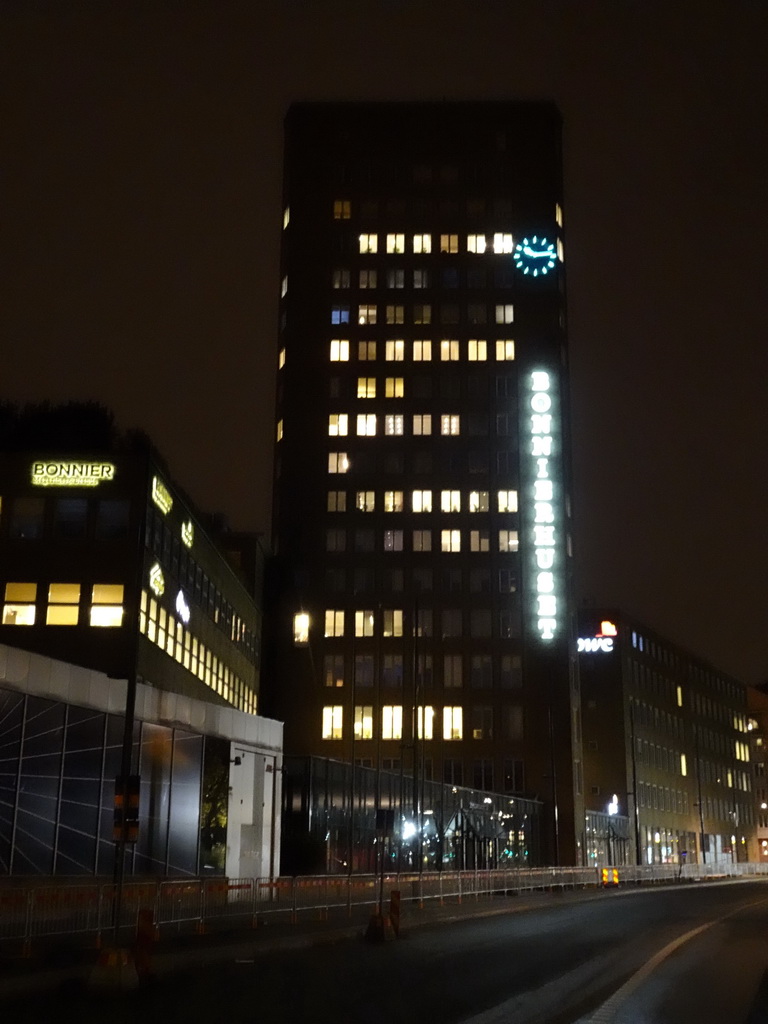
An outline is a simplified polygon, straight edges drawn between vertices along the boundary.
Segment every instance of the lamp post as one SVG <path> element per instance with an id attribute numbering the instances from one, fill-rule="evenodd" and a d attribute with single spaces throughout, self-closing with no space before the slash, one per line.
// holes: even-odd
<path id="1" fill-rule="evenodd" d="M 609 816 L 608 831 L 608 858 L 609 866 L 613 866 L 614 862 L 614 850 L 612 850 L 612 841 L 615 836 L 614 826 L 611 819 L 618 814 L 619 806 L 617 794 L 613 794 L 613 796 L 607 807 L 607 812 Z"/>

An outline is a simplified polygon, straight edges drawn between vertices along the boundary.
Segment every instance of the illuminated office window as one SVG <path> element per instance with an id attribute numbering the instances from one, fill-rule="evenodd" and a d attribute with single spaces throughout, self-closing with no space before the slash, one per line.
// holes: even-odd
<path id="1" fill-rule="evenodd" d="M 347 200 L 335 200 L 333 206 L 333 213 L 334 219 L 350 219 L 351 213 L 351 203 Z"/>
<path id="2" fill-rule="evenodd" d="M 403 611 L 399 609 L 384 609 L 382 613 L 382 633 L 384 637 L 403 637 Z"/>
<path id="3" fill-rule="evenodd" d="M 463 711 L 461 706 L 447 706 L 443 708 L 443 740 L 461 740 L 463 737 Z"/>
<path id="4" fill-rule="evenodd" d="M 357 398 L 376 398 L 376 378 L 372 377 L 357 377 Z"/>
<path id="5" fill-rule="evenodd" d="M 350 320 L 350 311 L 349 306 L 332 306 L 331 313 L 331 323 L 335 325 L 344 324 L 349 324 Z"/>
<path id="6" fill-rule="evenodd" d="M 414 269 L 413 274 L 413 285 L 414 289 L 424 289 L 430 287 L 430 275 L 428 270 L 424 269 Z"/>
<path id="7" fill-rule="evenodd" d="M 356 705 L 354 709 L 354 734 L 356 739 L 368 740 L 373 738 L 373 709 L 371 705 Z"/>
<path id="8" fill-rule="evenodd" d="M 467 237 L 467 251 L 471 253 L 480 254 L 484 253 L 486 250 L 486 238 L 484 234 L 469 234 Z"/>
<path id="9" fill-rule="evenodd" d="M 347 473 L 350 464 L 347 453 L 343 452 L 330 452 L 328 458 L 328 473 Z"/>
<path id="10" fill-rule="evenodd" d="M 461 509 L 461 496 L 459 490 L 441 490 L 441 512 L 459 512 Z"/>
<path id="11" fill-rule="evenodd" d="M 405 342 L 401 339 L 393 339 L 385 341 L 385 361 L 403 361 L 405 352 Z"/>
<path id="12" fill-rule="evenodd" d="M 511 233 L 506 233 L 496 232 L 493 237 L 493 250 L 495 254 L 513 253 L 513 238 Z"/>
<path id="13" fill-rule="evenodd" d="M 325 706 L 322 710 L 322 739 L 342 739 L 343 706 L 339 705 L 333 706 Z"/>
<path id="14" fill-rule="evenodd" d="M 455 436 L 460 434 L 460 416 L 457 414 L 445 414 L 440 416 L 441 424 L 441 434 L 445 436 Z"/>
<path id="15" fill-rule="evenodd" d="M 92 601 L 90 609 L 90 625 L 101 627 L 118 627 L 122 625 L 124 610 L 123 606 L 124 594 L 124 586 L 117 584 L 95 584 L 92 589 Z"/>
<path id="16" fill-rule="evenodd" d="M 434 735 L 434 708 L 431 706 L 417 706 L 417 735 L 418 739 L 432 740 Z"/>
<path id="17" fill-rule="evenodd" d="M 470 339 L 468 342 L 468 361 L 487 361 L 487 341 L 482 339 Z"/>
<path id="18" fill-rule="evenodd" d="M 80 593 L 81 588 L 79 583 L 53 583 L 49 585 L 46 625 L 78 625 Z"/>
<path id="19" fill-rule="evenodd" d="M 417 254 L 427 254 L 431 253 L 431 234 L 415 234 L 413 237 L 413 252 Z"/>
<path id="20" fill-rule="evenodd" d="M 344 635 L 344 611 L 336 609 L 326 609 L 325 614 L 325 620 L 324 637 L 340 637 Z"/>
<path id="21" fill-rule="evenodd" d="M 359 235 L 359 252 L 362 254 L 376 254 L 378 243 L 377 234 L 373 233 L 373 234 L 368 233 Z"/>
<path id="22" fill-rule="evenodd" d="M 278 359 L 278 369 L 282 369 L 285 364 L 286 352 L 284 347 L 280 349 Z"/>
<path id="23" fill-rule="evenodd" d="M 454 254 L 459 252 L 459 238 L 458 234 L 441 234 L 440 239 L 440 251 L 443 253 L 450 253 Z"/>
<path id="24" fill-rule="evenodd" d="M 375 491 L 358 491 L 356 494 L 356 506 L 357 510 L 367 512 L 373 512 L 375 509 Z"/>
<path id="25" fill-rule="evenodd" d="M 385 398 L 402 398 L 404 395 L 404 378 L 400 377 L 387 377 L 385 380 Z"/>
<path id="26" fill-rule="evenodd" d="M 370 637 L 374 635 L 374 611 L 370 609 L 355 611 L 355 637 Z"/>
<path id="27" fill-rule="evenodd" d="M 330 347 L 330 361 L 349 361 L 349 340 L 331 340 Z"/>
<path id="28" fill-rule="evenodd" d="M 294 639 L 293 641 L 295 646 L 304 646 L 308 644 L 309 640 L 309 615 L 305 612 L 299 612 L 294 615 Z"/>
<path id="29" fill-rule="evenodd" d="M 432 357 L 432 344 L 431 340 L 416 340 L 412 342 L 413 360 L 416 361 L 431 361 Z"/>
<path id="30" fill-rule="evenodd" d="M 289 224 L 290 220 L 290 207 L 285 207 L 283 215 L 283 229 L 285 230 Z"/>
<path id="31" fill-rule="evenodd" d="M 358 436 L 375 436 L 377 427 L 377 419 L 376 414 L 358 414 L 356 424 L 356 432 Z"/>
<path id="32" fill-rule="evenodd" d="M 5 584 L 5 602 L 3 608 L 3 625 L 29 626 L 34 625 L 36 614 L 36 599 L 37 583 L 16 583 L 10 582 Z"/>
<path id="33" fill-rule="evenodd" d="M 498 511 L 504 513 L 513 513 L 518 511 L 518 495 L 516 490 L 500 490 L 497 495 L 498 501 Z"/>
<path id="34" fill-rule="evenodd" d="M 358 314 L 357 321 L 359 325 L 374 325 L 377 321 L 377 306 L 374 304 L 360 304 L 358 307 Z"/>
<path id="35" fill-rule="evenodd" d="M 403 512 L 403 492 L 399 490 L 389 490 L 384 492 L 384 512 Z"/>
<path id="36" fill-rule="evenodd" d="M 470 533 L 470 550 L 473 552 L 489 552 L 489 530 L 472 530 Z"/>
<path id="37" fill-rule="evenodd" d="M 405 271 L 402 269 L 389 269 L 386 273 L 386 281 L 388 289 L 402 289 L 405 285 Z"/>
<path id="38" fill-rule="evenodd" d="M 388 233 L 386 239 L 386 250 L 388 254 L 400 254 L 405 252 L 405 235 L 402 233 Z"/>
<path id="39" fill-rule="evenodd" d="M 377 270 L 360 270 L 358 276 L 359 289 L 375 289 L 377 286 Z"/>
<path id="40" fill-rule="evenodd" d="M 497 304 L 495 307 L 495 319 L 497 324 L 509 324 L 513 322 L 514 318 L 514 308 L 513 304 Z"/>
<path id="41" fill-rule="evenodd" d="M 276 441 L 278 442 L 283 439 L 283 420 L 281 419 L 277 421 L 276 430 Z"/>
<path id="42" fill-rule="evenodd" d="M 456 553 L 461 550 L 460 535 L 460 530 L 441 530 L 441 550 L 447 553 L 449 552 Z"/>
<path id="43" fill-rule="evenodd" d="M 413 324 L 430 324 L 432 319 L 432 308 L 431 304 L 415 304 L 413 308 Z"/>
<path id="44" fill-rule="evenodd" d="M 489 511 L 489 492 L 485 491 L 474 491 L 469 493 L 469 512 L 485 512 Z"/>
<path id="45" fill-rule="evenodd" d="M 432 431 L 431 414 L 413 414 L 413 435 L 429 435 Z"/>
<path id="46" fill-rule="evenodd" d="M 399 436 L 403 435 L 404 418 L 403 415 L 398 414 L 394 415 L 385 415 L 385 434 L 391 436 Z"/>
<path id="47" fill-rule="evenodd" d="M 386 324 L 404 324 L 404 305 L 391 304 L 386 306 Z"/>
<path id="48" fill-rule="evenodd" d="M 414 552 L 427 552 L 432 550 L 431 539 L 431 531 L 427 530 L 413 530 L 413 548 Z"/>
<path id="49" fill-rule="evenodd" d="M 402 706 L 390 706 L 386 705 L 382 707 L 382 740 L 402 740 L 402 722 L 403 710 Z"/>
<path id="50" fill-rule="evenodd" d="M 458 340 L 444 339 L 440 341 L 440 357 L 442 361 L 458 361 L 460 358 L 460 344 Z"/>
<path id="51" fill-rule="evenodd" d="M 332 287 L 335 289 L 348 289 L 350 286 L 350 270 L 343 268 L 337 268 L 332 271 Z M 285 286 L 287 292 L 287 278 L 284 278 Z"/>
<path id="52" fill-rule="evenodd" d="M 376 361 L 376 341 L 358 341 L 358 361 Z"/>
<path id="53" fill-rule="evenodd" d="M 518 551 L 518 531 L 514 530 L 499 530 L 499 552 L 514 552 Z"/>
<path id="54" fill-rule="evenodd" d="M 328 432 L 329 436 L 346 436 L 348 433 L 348 414 L 330 414 L 328 421 Z"/>
<path id="55" fill-rule="evenodd" d="M 497 340 L 495 344 L 496 346 L 496 361 L 513 361 L 515 358 L 515 344 L 513 340 L 508 339 L 506 340 Z"/>
<path id="56" fill-rule="evenodd" d="M 399 552 L 403 550 L 403 530 L 385 530 L 383 536 L 383 550 L 389 552 Z"/>
<path id="57" fill-rule="evenodd" d="M 412 510 L 414 513 L 421 512 L 432 512 L 432 490 L 414 490 L 412 493 Z"/>

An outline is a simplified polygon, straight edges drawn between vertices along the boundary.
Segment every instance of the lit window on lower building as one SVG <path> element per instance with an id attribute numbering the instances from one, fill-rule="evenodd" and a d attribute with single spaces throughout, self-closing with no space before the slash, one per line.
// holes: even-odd
<path id="1" fill-rule="evenodd" d="M 342 726 L 343 706 L 339 705 L 322 707 L 322 739 L 342 739 Z"/>
<path id="2" fill-rule="evenodd" d="M 3 608 L 3 625 L 31 626 L 35 624 L 36 608 L 35 604 L 37 589 L 37 583 L 6 583 L 5 588 L 5 602 Z"/>
<path id="3" fill-rule="evenodd" d="M 79 616 L 80 583 L 53 583 L 49 585 L 48 604 L 46 612 L 46 625 L 77 625 Z"/>
<path id="4" fill-rule="evenodd" d="M 122 626 L 124 610 L 123 606 L 124 594 L 124 587 L 120 584 L 95 584 L 92 589 L 92 601 L 90 609 L 90 626 L 113 628 Z"/>

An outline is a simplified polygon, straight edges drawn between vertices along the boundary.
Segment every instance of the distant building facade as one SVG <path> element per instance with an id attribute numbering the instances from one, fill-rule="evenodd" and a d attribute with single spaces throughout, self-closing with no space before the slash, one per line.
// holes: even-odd
<path id="1" fill-rule="evenodd" d="M 764 863 L 768 862 L 768 694 L 761 688 L 749 687 L 748 692 L 748 706 L 749 718 L 748 722 L 753 782 L 754 811 L 757 828 L 757 859 Z"/>
<path id="2" fill-rule="evenodd" d="M 396 103 L 392 104 L 298 104 L 286 119 L 285 169 L 273 533 L 275 553 L 270 589 L 268 713 L 286 722 L 286 753 L 328 758 L 451 785 L 542 801 L 543 862 L 579 863 L 583 815 L 571 585 L 568 379 L 563 254 L 560 117 L 547 103 Z"/>
<path id="3" fill-rule="evenodd" d="M 610 805 L 629 818 L 629 834 L 619 840 L 630 847 L 629 855 L 618 849 L 614 855 L 630 863 L 720 863 L 756 859 L 756 825 L 752 775 L 747 687 L 640 623 L 615 610 L 584 610 L 579 617 L 579 651 L 582 709 L 585 796 L 588 810 L 607 813 Z"/>

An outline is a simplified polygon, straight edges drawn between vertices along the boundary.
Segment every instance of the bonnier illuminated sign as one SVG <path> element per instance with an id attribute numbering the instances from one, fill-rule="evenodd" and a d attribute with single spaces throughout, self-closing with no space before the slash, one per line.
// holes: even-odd
<path id="1" fill-rule="evenodd" d="M 36 486 L 61 487 L 67 486 L 86 487 L 95 487 L 103 482 L 113 480 L 115 475 L 115 464 L 106 462 L 62 461 L 34 461 L 31 467 L 31 483 Z"/>
<path id="2" fill-rule="evenodd" d="M 527 481 L 526 505 L 528 509 L 530 575 L 532 582 L 535 630 L 542 641 L 553 640 L 560 629 L 563 617 L 563 541 L 559 507 L 555 492 L 559 485 L 558 456 L 559 415 L 556 378 L 549 371 L 535 370 L 527 378 L 528 386 L 524 401 L 524 428 L 527 432 L 527 458 L 524 470 Z"/>

